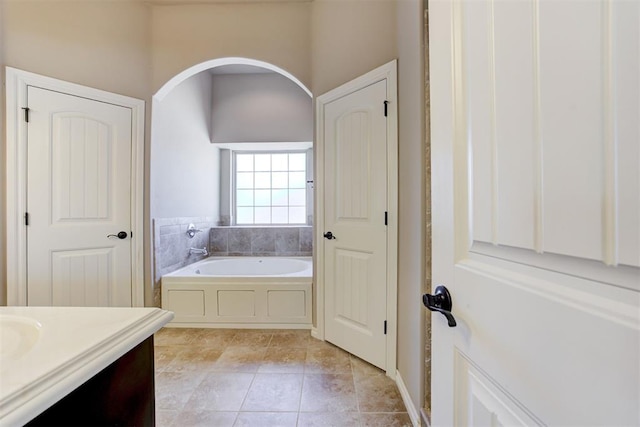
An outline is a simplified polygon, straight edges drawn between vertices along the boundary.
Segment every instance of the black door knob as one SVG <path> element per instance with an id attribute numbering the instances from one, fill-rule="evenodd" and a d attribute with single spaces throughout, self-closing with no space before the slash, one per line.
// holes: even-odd
<path id="1" fill-rule="evenodd" d="M 116 234 L 111 234 L 107 235 L 108 239 L 110 237 L 116 237 L 120 239 L 124 239 L 127 238 L 128 234 L 128 233 L 124 231 L 121 231 Z"/>
<path id="2" fill-rule="evenodd" d="M 325 232 L 324 235 L 325 238 L 330 240 L 335 239 L 337 238 L 331 233 L 333 232 L 329 231 L 327 232 Z"/>
<path id="3" fill-rule="evenodd" d="M 429 310 L 438 312 L 444 315 L 447 319 L 449 327 L 455 327 L 457 324 L 455 319 L 451 313 L 452 304 L 452 300 L 449 292 L 445 286 L 441 285 L 436 287 L 434 295 L 428 294 L 423 294 L 423 303 Z"/>

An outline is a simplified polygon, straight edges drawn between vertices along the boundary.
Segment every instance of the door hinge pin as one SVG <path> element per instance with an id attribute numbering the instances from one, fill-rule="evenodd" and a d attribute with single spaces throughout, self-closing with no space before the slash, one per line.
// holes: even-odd
<path id="1" fill-rule="evenodd" d="M 384 333 L 386 336 L 387 332 L 387 322 L 385 319 L 384 324 Z"/>
<path id="2" fill-rule="evenodd" d="M 385 100 L 384 103 L 384 116 L 387 117 L 388 113 L 388 107 L 389 101 Z"/>
<path id="3" fill-rule="evenodd" d="M 29 213 L 27 212 L 26 211 L 24 217 L 25 221 L 25 225 L 28 226 L 29 226 Z"/>
<path id="4" fill-rule="evenodd" d="M 25 122 L 29 123 L 29 114 L 30 110 L 29 107 L 25 107 L 21 108 L 24 110 L 24 118 Z"/>
<path id="5" fill-rule="evenodd" d="M 388 211 L 385 211 L 384 218 L 384 225 L 387 226 L 388 224 Z"/>

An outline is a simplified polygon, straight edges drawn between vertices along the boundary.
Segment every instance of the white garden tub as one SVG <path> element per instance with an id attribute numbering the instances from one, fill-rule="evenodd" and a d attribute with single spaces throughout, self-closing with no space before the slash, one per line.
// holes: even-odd
<path id="1" fill-rule="evenodd" d="M 280 328 L 311 328 L 311 300 L 312 262 L 310 257 L 211 257 L 166 275 L 162 276 L 162 308 L 175 313 L 175 319 L 167 326 L 184 327 Z"/>

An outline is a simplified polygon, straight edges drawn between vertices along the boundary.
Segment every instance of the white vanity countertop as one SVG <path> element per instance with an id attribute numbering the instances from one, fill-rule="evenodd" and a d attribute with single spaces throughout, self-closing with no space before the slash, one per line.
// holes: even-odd
<path id="1" fill-rule="evenodd" d="M 0 307 L 0 425 L 20 425 L 29 421 L 153 334 L 173 318 L 173 313 L 156 308 L 95 308 L 73 307 Z"/>

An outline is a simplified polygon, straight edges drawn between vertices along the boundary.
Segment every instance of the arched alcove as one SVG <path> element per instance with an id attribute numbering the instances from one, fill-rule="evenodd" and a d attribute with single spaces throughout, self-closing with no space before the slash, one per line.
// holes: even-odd
<path id="1" fill-rule="evenodd" d="M 152 272 L 155 304 L 159 303 L 159 284 L 161 276 L 201 258 L 189 254 L 189 247 L 209 249 L 209 230 L 220 225 L 234 225 L 231 206 L 232 182 L 228 182 L 234 150 L 261 151 L 296 150 L 308 153 L 307 181 L 312 179 L 312 145 L 313 125 L 311 92 L 301 81 L 286 71 L 272 64 L 253 59 L 231 57 L 210 60 L 193 66 L 179 73 L 164 84 L 152 98 L 150 157 L 149 165 L 150 185 L 150 201 L 149 216 L 152 226 L 150 240 L 152 251 Z M 190 222 L 202 231 L 190 240 L 184 231 Z M 309 215 L 313 208 L 311 186 L 307 184 L 306 208 Z M 265 138 L 260 138 L 260 129 L 264 129 Z M 277 120 L 281 110 L 284 120 Z M 305 224 L 312 220 L 305 216 Z M 309 240 L 313 236 L 309 228 Z"/>

